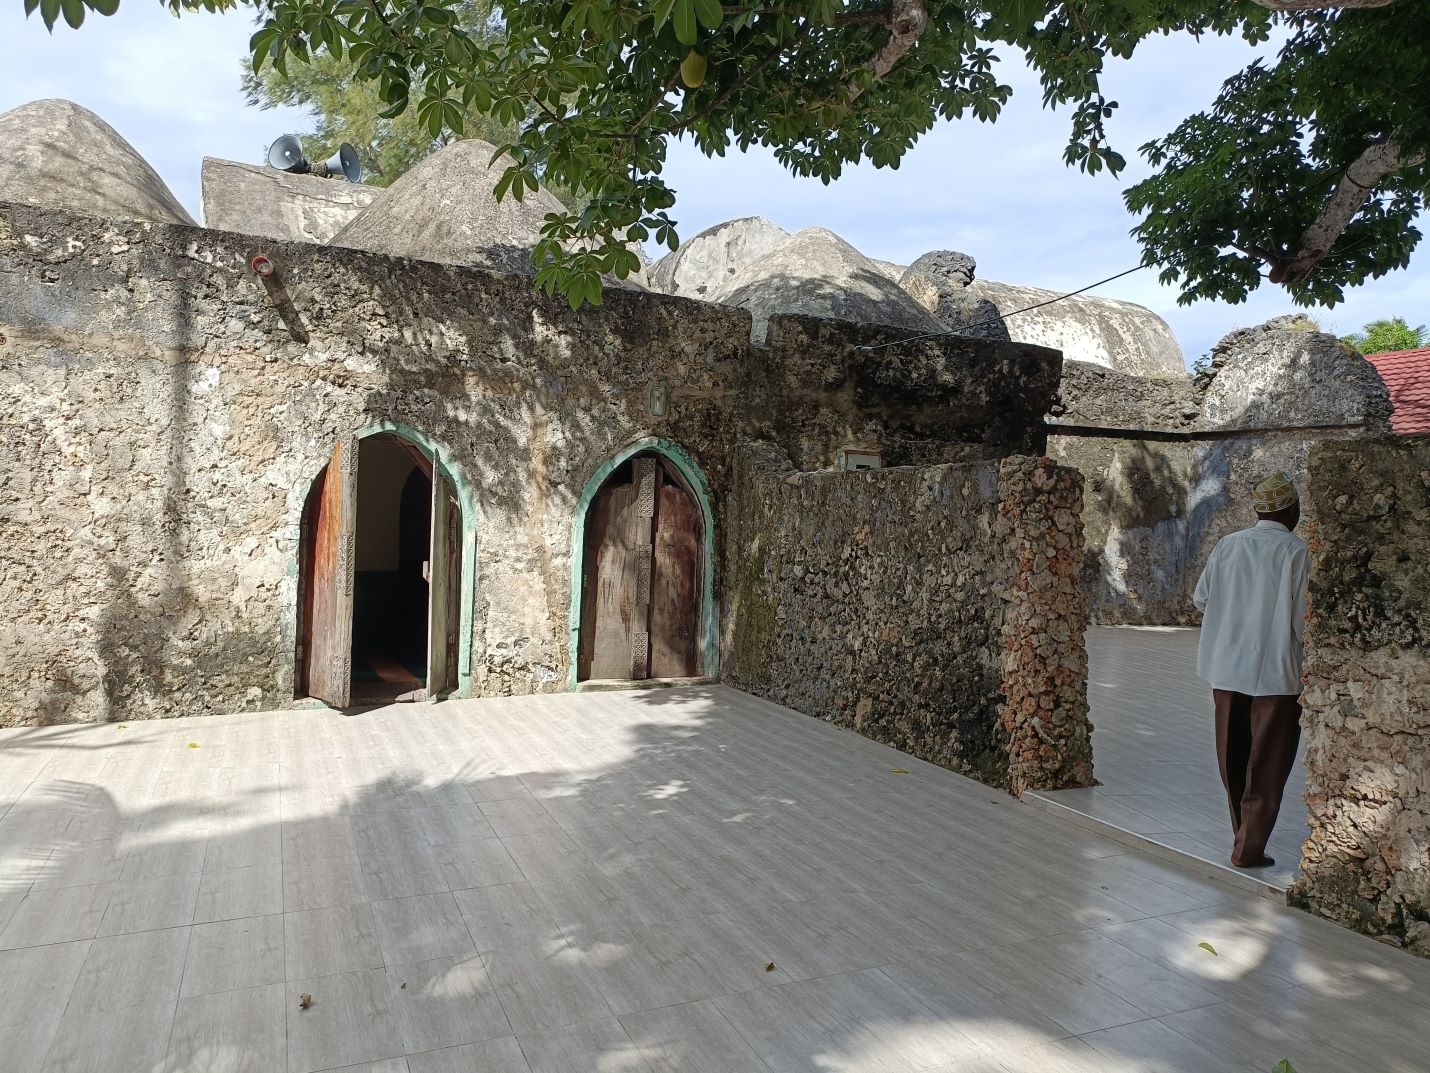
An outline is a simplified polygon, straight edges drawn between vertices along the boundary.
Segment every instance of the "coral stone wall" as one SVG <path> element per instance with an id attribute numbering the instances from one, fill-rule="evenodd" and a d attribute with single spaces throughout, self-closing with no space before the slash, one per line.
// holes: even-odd
<path id="1" fill-rule="evenodd" d="M 1311 619 L 1308 627 L 1304 725 L 1306 740 L 1307 798 L 1311 827 L 1292 900 L 1342 924 L 1430 956 L 1430 438 L 1320 446 L 1311 455 L 1310 484 L 1322 507 L 1311 543 Z"/>
<path id="2" fill-rule="evenodd" d="M 464 578 L 467 605 L 459 680 L 468 694 L 530 693 L 565 688 L 570 659 L 571 547 L 575 506 L 588 479 L 617 452 L 650 436 L 675 444 L 704 472 L 714 504 L 717 542 L 722 541 L 735 445 L 749 435 L 769 436 L 804 467 L 830 466 L 841 443 L 874 438 L 896 459 L 994 457 L 1013 449 L 1042 451 L 1041 421 L 1059 377 L 1059 355 L 1035 347 L 978 340 L 856 351 L 880 333 L 804 318 L 771 320 L 771 347 L 751 348 L 747 313 L 702 303 L 616 290 L 580 313 L 533 294 L 530 279 L 182 226 L 116 222 L 64 212 L 0 204 L 0 651 L 0 725 L 198 714 L 279 706 L 293 701 L 301 515 L 306 495 L 340 437 L 391 425 L 414 430 L 439 447 L 465 496 L 475 575 Z M 247 267 L 260 250 L 278 267 L 272 292 Z M 903 377 L 920 384 L 916 399 L 877 388 Z M 718 602 L 724 557 L 712 548 Z"/>
<path id="3" fill-rule="evenodd" d="M 1081 556 L 1080 479 L 1075 473 L 1032 458 L 854 472 L 796 472 L 778 450 L 767 445 L 743 451 L 735 470 L 727 578 L 725 674 L 734 685 L 995 785 L 1014 789 L 1089 784 L 1091 777 L 1085 687 L 1084 624 L 1076 577 Z"/>

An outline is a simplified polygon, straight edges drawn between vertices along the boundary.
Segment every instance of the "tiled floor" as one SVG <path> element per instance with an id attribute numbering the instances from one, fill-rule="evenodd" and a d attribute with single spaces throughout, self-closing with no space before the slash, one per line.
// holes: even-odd
<path id="1" fill-rule="evenodd" d="M 1230 869 L 1231 825 L 1216 760 L 1211 694 L 1195 672 L 1198 629 L 1097 627 L 1088 631 L 1089 691 L 1097 788 L 1035 794 L 1113 828 L 1189 855 L 1218 868 Z M 1298 873 L 1302 845 L 1309 833 L 1304 797 L 1305 773 L 1299 757 L 1286 788 L 1282 811 L 1267 849 L 1277 866 L 1235 874 L 1255 878 L 1276 890 L 1284 890 Z"/>
<path id="2" fill-rule="evenodd" d="M 0 1070 L 18 1073 L 207 1073 L 344 1070 L 348 1073 L 911 1073 L 1267 1073 L 1284 1057 L 1301 1073 L 1410 1073 L 1427 1068 L 1422 1027 L 1430 1016 L 1430 964 L 1152 857 L 859 737 L 727 689 L 712 687 L 395 706 L 353 717 L 313 710 L 163 722 L 0 731 Z"/>

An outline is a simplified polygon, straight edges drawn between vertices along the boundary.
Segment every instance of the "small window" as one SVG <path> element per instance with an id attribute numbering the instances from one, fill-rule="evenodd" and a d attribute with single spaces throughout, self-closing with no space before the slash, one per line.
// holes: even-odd
<path id="1" fill-rule="evenodd" d="M 878 469 L 882 468 L 882 453 L 877 447 L 861 446 L 846 446 L 839 450 L 838 469 L 849 471 Z"/>

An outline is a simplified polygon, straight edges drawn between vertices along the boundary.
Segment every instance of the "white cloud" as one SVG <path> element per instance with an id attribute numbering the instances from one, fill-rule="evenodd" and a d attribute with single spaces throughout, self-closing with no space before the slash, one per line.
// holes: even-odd
<path id="1" fill-rule="evenodd" d="M 1043 110 L 1037 84 L 1015 58 L 999 72 L 1015 89 L 1014 99 L 996 126 L 967 121 L 939 126 L 910 152 L 896 171 L 857 165 L 831 186 L 791 177 L 764 151 L 707 160 L 686 143 L 671 147 L 667 172 L 680 197 L 674 212 L 684 237 L 731 217 L 762 214 L 791 230 L 819 224 L 837 232 L 871 256 L 906 263 L 929 249 L 954 248 L 974 255 L 985 277 L 1069 291 L 1137 264 L 1141 254 L 1127 234 L 1134 221 L 1122 207 L 1121 189 L 1145 174 L 1135 149 L 1212 100 L 1222 80 L 1245 63 L 1254 51 L 1237 40 L 1173 38 L 1150 40 L 1132 62 L 1111 65 L 1105 84 L 1121 106 L 1112 124 L 1115 142 L 1130 162 L 1125 178 L 1088 177 L 1061 164 L 1068 116 Z M 305 122 L 296 110 L 263 111 L 246 106 L 239 91 L 240 67 L 252 27 L 247 14 L 170 16 L 162 7 L 127 0 L 114 18 L 89 17 L 79 32 L 62 26 L 51 36 L 13 0 L 0 5 L 0 39 L 6 42 L 7 65 L 0 72 L 0 111 L 43 96 L 66 97 L 98 112 L 150 161 L 194 214 L 199 212 L 199 164 L 205 154 L 260 163 L 272 138 Z M 1242 307 L 1207 302 L 1179 308 L 1176 291 L 1159 285 L 1148 269 L 1094 292 L 1146 304 L 1169 319 L 1189 359 L 1205 352 L 1223 333 L 1293 309 L 1282 293 L 1267 285 Z M 1324 326 L 1344 333 L 1378 317 L 1403 315 L 1414 324 L 1430 320 L 1430 254 L 1428 248 L 1411 267 L 1351 292 L 1345 305 L 1312 313 Z"/>

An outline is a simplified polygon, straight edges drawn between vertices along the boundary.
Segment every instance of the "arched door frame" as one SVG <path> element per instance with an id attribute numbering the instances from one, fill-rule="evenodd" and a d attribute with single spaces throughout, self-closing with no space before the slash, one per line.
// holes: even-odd
<path id="1" fill-rule="evenodd" d="M 456 696 L 471 697 L 471 664 L 475 590 L 476 545 L 475 498 L 471 486 L 453 462 L 452 454 L 446 446 L 416 428 L 399 421 L 382 419 L 355 433 L 359 441 L 384 433 L 396 435 L 416 447 L 430 463 L 436 456 L 438 471 L 451 482 L 461 508 L 460 549 L 461 575 L 459 587 L 460 605 Z M 299 605 L 298 614 L 302 616 L 303 608 Z"/>
<path id="2" fill-rule="evenodd" d="M 586 523 L 590 506 L 600 489 L 619 466 L 638 454 L 651 453 L 659 455 L 676 468 L 694 496 L 702 519 L 701 604 L 698 641 L 699 672 L 702 677 L 718 677 L 718 625 L 714 596 L 715 533 L 713 503 L 706 478 L 697 463 L 675 443 L 658 437 L 645 437 L 626 446 L 600 465 L 585 484 L 575 508 L 571 541 L 571 589 L 569 631 L 569 659 L 568 688 L 578 688 L 578 658 L 584 588 L 583 579 Z"/>

